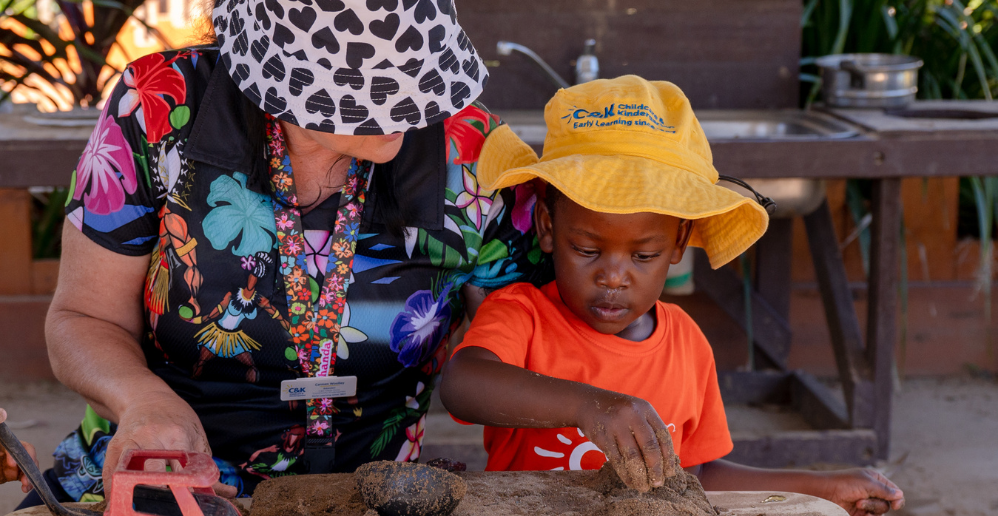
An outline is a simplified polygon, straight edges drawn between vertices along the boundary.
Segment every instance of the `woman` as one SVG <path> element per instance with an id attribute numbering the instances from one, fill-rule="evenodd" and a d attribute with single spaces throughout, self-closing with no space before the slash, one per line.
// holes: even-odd
<path id="1" fill-rule="evenodd" d="M 368 461 L 418 459 L 432 382 L 440 367 L 446 338 L 466 311 L 471 315 L 487 289 L 531 278 L 540 259 L 530 227 L 533 192 L 480 190 L 475 173 L 480 146 L 499 120 L 473 103 L 487 80 L 487 71 L 457 22 L 452 0 L 218 0 L 212 15 L 219 46 L 151 54 L 131 64 L 112 93 L 74 175 L 59 284 L 47 321 L 47 340 L 56 376 L 90 402 L 82 427 L 59 446 L 53 477 L 72 500 L 101 500 L 123 451 L 133 448 L 211 451 L 222 471 L 225 495 L 250 494 L 259 481 L 281 475 L 349 471 Z M 333 399 L 291 400 L 281 381 L 328 375 L 356 378 L 356 390 Z"/>

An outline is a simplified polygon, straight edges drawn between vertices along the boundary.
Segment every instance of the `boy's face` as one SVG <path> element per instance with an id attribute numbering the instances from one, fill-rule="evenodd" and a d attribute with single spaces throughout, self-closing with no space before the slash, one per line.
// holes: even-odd
<path id="1" fill-rule="evenodd" d="M 538 201 L 535 211 L 540 248 L 553 256 L 557 284 L 563 301 L 576 315 L 600 333 L 617 335 L 640 323 L 639 319 L 650 311 L 662 293 L 669 266 L 680 261 L 691 234 L 692 224 L 672 216 L 651 213 L 611 214 L 592 211 L 579 205 L 562 194 L 556 202 L 553 216 L 544 203 Z"/>

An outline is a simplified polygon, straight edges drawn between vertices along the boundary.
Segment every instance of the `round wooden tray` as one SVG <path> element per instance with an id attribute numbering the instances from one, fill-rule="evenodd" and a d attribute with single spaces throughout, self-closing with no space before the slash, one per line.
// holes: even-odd
<path id="1" fill-rule="evenodd" d="M 843 516 L 847 515 L 846 511 L 829 501 L 806 495 L 786 492 L 747 492 L 719 491 L 706 493 L 710 503 L 721 510 L 721 516 Z M 11 513 L 7 516 L 51 516 L 51 514 L 43 505 Z M 239 504 L 247 508 L 251 505 L 251 499 L 238 499 Z M 93 504 L 66 504 L 70 506 L 86 507 Z"/>

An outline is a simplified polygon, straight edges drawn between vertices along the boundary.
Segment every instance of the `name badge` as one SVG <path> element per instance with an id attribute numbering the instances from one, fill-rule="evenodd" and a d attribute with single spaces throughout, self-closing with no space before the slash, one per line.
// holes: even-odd
<path id="1" fill-rule="evenodd" d="M 355 396 L 357 389 L 357 376 L 332 376 L 328 377 L 302 378 L 281 381 L 281 400 L 286 401 L 331 398 L 339 398 Z"/>

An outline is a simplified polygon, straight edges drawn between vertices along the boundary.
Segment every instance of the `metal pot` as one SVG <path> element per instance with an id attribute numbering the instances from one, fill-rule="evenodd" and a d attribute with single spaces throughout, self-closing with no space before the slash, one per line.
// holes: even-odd
<path id="1" fill-rule="evenodd" d="M 841 54 L 824 56 L 817 59 L 816 64 L 820 68 L 825 102 L 830 106 L 875 108 L 904 106 L 914 100 L 918 89 L 918 69 L 923 65 L 923 61 L 915 57 L 898 55 L 869 53 L 867 54 Z"/>

